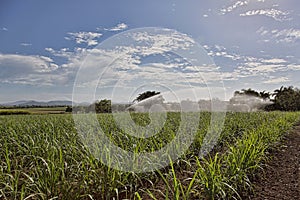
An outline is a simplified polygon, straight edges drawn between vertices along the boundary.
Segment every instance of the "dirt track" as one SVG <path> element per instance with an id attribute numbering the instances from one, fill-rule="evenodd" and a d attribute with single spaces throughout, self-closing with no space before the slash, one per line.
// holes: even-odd
<path id="1" fill-rule="evenodd" d="M 268 162 L 264 172 L 260 174 L 258 178 L 254 182 L 255 187 L 253 195 L 249 197 L 249 199 L 260 200 L 300 200 L 300 125 L 297 125 L 285 138 L 277 150 L 270 152 L 271 160 Z"/>

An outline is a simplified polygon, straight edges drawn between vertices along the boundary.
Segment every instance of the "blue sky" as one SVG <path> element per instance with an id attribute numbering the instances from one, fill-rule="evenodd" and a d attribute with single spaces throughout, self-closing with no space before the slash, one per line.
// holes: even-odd
<path id="1" fill-rule="evenodd" d="M 58 1 L 29 1 L 1 0 L 0 8 L 0 102 L 31 99 L 37 100 L 72 99 L 74 85 L 77 72 L 93 49 L 101 49 L 102 41 L 109 41 L 113 46 L 111 36 L 120 35 L 136 28 L 157 27 L 175 30 L 186 40 L 191 39 L 202 46 L 217 66 L 211 71 L 200 71 L 198 89 L 201 91 L 201 76 L 204 82 L 221 81 L 228 99 L 234 91 L 250 87 L 254 89 L 271 91 L 283 85 L 300 87 L 299 77 L 300 73 L 300 2 L 295 0 L 216 0 L 160 1 L 156 0 L 146 1 L 137 0 L 119 1 L 78 1 L 74 0 Z M 170 61 L 155 60 L 152 58 L 151 62 L 146 63 L 133 59 L 134 54 L 122 59 L 132 63 L 123 69 L 117 68 L 106 72 L 103 82 L 110 80 L 110 86 L 97 82 L 98 86 L 94 98 L 110 98 L 114 90 L 115 101 L 125 101 L 143 90 L 153 88 L 159 90 L 163 88 L 171 87 L 176 76 L 186 76 L 185 79 L 189 79 L 192 86 L 197 85 L 197 76 L 190 71 L 186 73 L 172 67 Z M 144 65 L 143 72 L 137 73 L 129 66 L 138 67 Z M 174 42 L 169 33 L 169 37 L 154 37 L 162 40 Z M 152 77 L 160 71 L 160 80 L 170 80 L 164 82 Z M 114 85 L 111 80 L 121 79 L 121 83 Z M 142 79 L 148 81 L 148 86 L 141 82 Z M 179 90 L 179 85 L 171 90 Z M 80 90 L 88 92 L 92 88 Z M 143 78 L 137 79 L 133 74 Z M 97 70 L 102 71 L 101 65 Z"/>

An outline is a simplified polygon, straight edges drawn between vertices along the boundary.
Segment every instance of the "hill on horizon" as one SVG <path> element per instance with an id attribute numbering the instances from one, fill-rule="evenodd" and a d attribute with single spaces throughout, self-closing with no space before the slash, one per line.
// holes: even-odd
<path id="1" fill-rule="evenodd" d="M 44 101 L 26 100 L 22 100 L 18 101 L 5 103 L 0 103 L 1 106 L 12 106 L 23 107 L 38 106 L 43 107 L 43 106 L 47 107 L 58 106 L 72 106 L 72 101 L 66 100 L 60 100 Z"/>

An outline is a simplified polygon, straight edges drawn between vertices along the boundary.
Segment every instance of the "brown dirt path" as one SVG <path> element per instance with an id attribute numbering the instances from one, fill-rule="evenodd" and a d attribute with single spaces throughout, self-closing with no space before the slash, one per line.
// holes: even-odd
<path id="1" fill-rule="evenodd" d="M 271 160 L 267 164 L 264 172 L 260 174 L 258 178 L 253 182 L 254 186 L 254 194 L 249 197 L 249 199 L 258 200 L 300 200 L 300 125 L 297 125 L 284 139 L 279 148 L 270 152 Z"/>

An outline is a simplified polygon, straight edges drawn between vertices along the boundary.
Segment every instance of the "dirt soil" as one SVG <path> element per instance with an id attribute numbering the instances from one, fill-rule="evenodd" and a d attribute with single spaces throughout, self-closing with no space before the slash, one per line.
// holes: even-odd
<path id="1" fill-rule="evenodd" d="M 300 125 L 297 125 L 284 139 L 277 149 L 270 152 L 271 160 L 267 162 L 265 169 L 253 182 L 254 186 L 254 193 L 248 198 L 255 200 L 300 200 Z"/>
<path id="2" fill-rule="evenodd" d="M 268 155 L 269 159 L 266 163 L 263 170 L 256 175 L 255 176 L 255 180 L 252 180 L 254 191 L 252 194 L 245 192 L 245 194 L 242 194 L 242 199 L 247 200 L 300 200 L 300 124 L 296 125 L 292 131 L 286 135 L 280 143 L 274 148 L 270 150 Z M 165 184 L 161 181 L 155 185 L 157 190 L 165 191 Z M 162 194 L 158 192 L 154 192 L 155 196 L 159 199 L 164 199 Z M 142 198 L 146 200 L 151 199 L 148 195 L 144 194 Z M 183 180 L 179 173 L 179 178 Z"/>

